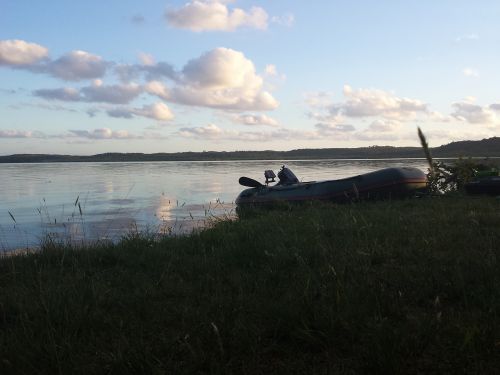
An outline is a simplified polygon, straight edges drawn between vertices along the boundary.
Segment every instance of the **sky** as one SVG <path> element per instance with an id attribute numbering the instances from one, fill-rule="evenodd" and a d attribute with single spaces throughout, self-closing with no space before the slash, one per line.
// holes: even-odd
<path id="1" fill-rule="evenodd" d="M 257 1 L 253 0 L 122 0 L 50 1 L 0 0 L 0 154 L 39 153 L 86 155 L 108 152 L 171 152 L 194 151 L 285 150 L 304 148 L 355 147 L 378 145 L 418 146 L 417 127 L 422 127 L 431 147 L 467 139 L 481 139 L 500 135 L 500 1 L 422 0 L 418 1 L 372 0 Z"/>

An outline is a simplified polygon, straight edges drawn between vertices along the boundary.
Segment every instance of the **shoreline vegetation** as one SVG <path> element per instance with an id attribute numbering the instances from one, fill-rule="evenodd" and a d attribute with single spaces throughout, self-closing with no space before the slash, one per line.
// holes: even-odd
<path id="1" fill-rule="evenodd" d="M 39 252 L 0 258 L 0 373 L 68 373 L 77 374 L 100 373 L 181 373 L 294 374 L 315 373 L 432 374 L 455 373 L 494 374 L 500 367 L 500 199 L 491 197 L 465 197 L 458 193 L 438 197 L 429 196 L 398 201 L 366 202 L 339 205 L 327 203 L 290 206 L 246 212 L 238 220 L 217 220 L 211 227 L 184 237 L 165 237 L 157 241 L 143 234 L 130 234 L 119 243 L 76 248 L 48 243 Z"/>
<path id="2" fill-rule="evenodd" d="M 218 152 L 214 151 L 167 153 L 154 153 L 150 154 L 138 153 L 108 153 L 86 156 L 66 155 L 30 154 L 20 154 L 0 156 L 0 163 L 32 163 L 55 162 L 100 162 L 167 161 L 212 161 L 235 160 L 293 160 L 328 159 L 359 159 L 408 158 L 421 158 L 425 156 L 421 147 L 370 146 L 372 147 L 346 148 L 301 149 L 286 151 L 224 151 Z M 500 137 L 492 137 L 492 138 L 475 141 L 459 141 L 437 147 L 429 148 L 435 158 L 451 157 L 457 158 L 466 156 L 483 157 L 500 157 Z"/>

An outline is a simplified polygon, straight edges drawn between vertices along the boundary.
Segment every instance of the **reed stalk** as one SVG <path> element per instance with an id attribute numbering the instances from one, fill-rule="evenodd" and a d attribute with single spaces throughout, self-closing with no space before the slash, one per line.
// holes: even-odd
<path id="1" fill-rule="evenodd" d="M 426 138 L 420 127 L 418 127 L 418 136 L 426 157 L 427 161 L 429 165 L 429 171 L 433 179 L 435 176 L 435 167 L 430 151 Z"/>

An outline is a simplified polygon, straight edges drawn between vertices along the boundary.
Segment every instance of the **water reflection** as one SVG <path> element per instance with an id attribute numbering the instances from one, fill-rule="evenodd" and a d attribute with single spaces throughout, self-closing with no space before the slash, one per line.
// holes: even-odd
<path id="1" fill-rule="evenodd" d="M 164 221 L 171 221 L 174 217 L 174 213 L 172 212 L 173 208 L 172 202 L 176 202 L 177 200 L 172 196 L 170 197 L 163 194 L 159 197 L 159 202 L 156 204 L 155 215 L 159 220 Z"/>
<path id="2" fill-rule="evenodd" d="M 234 215 L 234 199 L 243 188 L 237 184 L 239 176 L 247 176 L 263 182 L 263 171 L 267 169 L 278 171 L 283 161 L 232 161 L 226 162 L 68 163 L 24 164 L 0 164 L 0 251 L 37 245 L 47 234 L 58 240 L 73 239 L 77 241 L 110 239 L 115 240 L 131 230 L 148 230 L 164 233 L 185 233 L 205 225 L 214 218 Z M 390 166 L 411 166 L 426 169 L 425 160 L 416 159 L 404 160 L 321 160 L 285 161 L 301 181 L 336 179 L 368 172 Z"/>

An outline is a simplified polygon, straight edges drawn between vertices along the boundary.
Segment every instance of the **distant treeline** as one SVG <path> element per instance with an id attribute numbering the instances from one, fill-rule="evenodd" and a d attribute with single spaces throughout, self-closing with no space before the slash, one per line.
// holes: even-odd
<path id="1" fill-rule="evenodd" d="M 60 155 L 34 154 L 19 154 L 4 156 L 0 156 L 0 163 L 30 163 L 53 162 L 100 162 L 145 161 L 213 161 L 236 160 L 293 160 L 316 159 L 354 159 L 399 158 L 416 158 L 425 157 L 422 148 L 415 147 L 369 146 L 371 147 L 347 148 L 301 149 L 286 151 L 274 151 L 270 150 L 260 151 L 227 151 L 218 152 L 214 151 L 167 153 L 154 153 L 150 154 L 138 153 L 106 153 L 88 156 Z M 431 152 L 434 157 L 500 157 L 500 136 L 478 141 L 459 141 L 437 147 L 431 148 Z"/>

